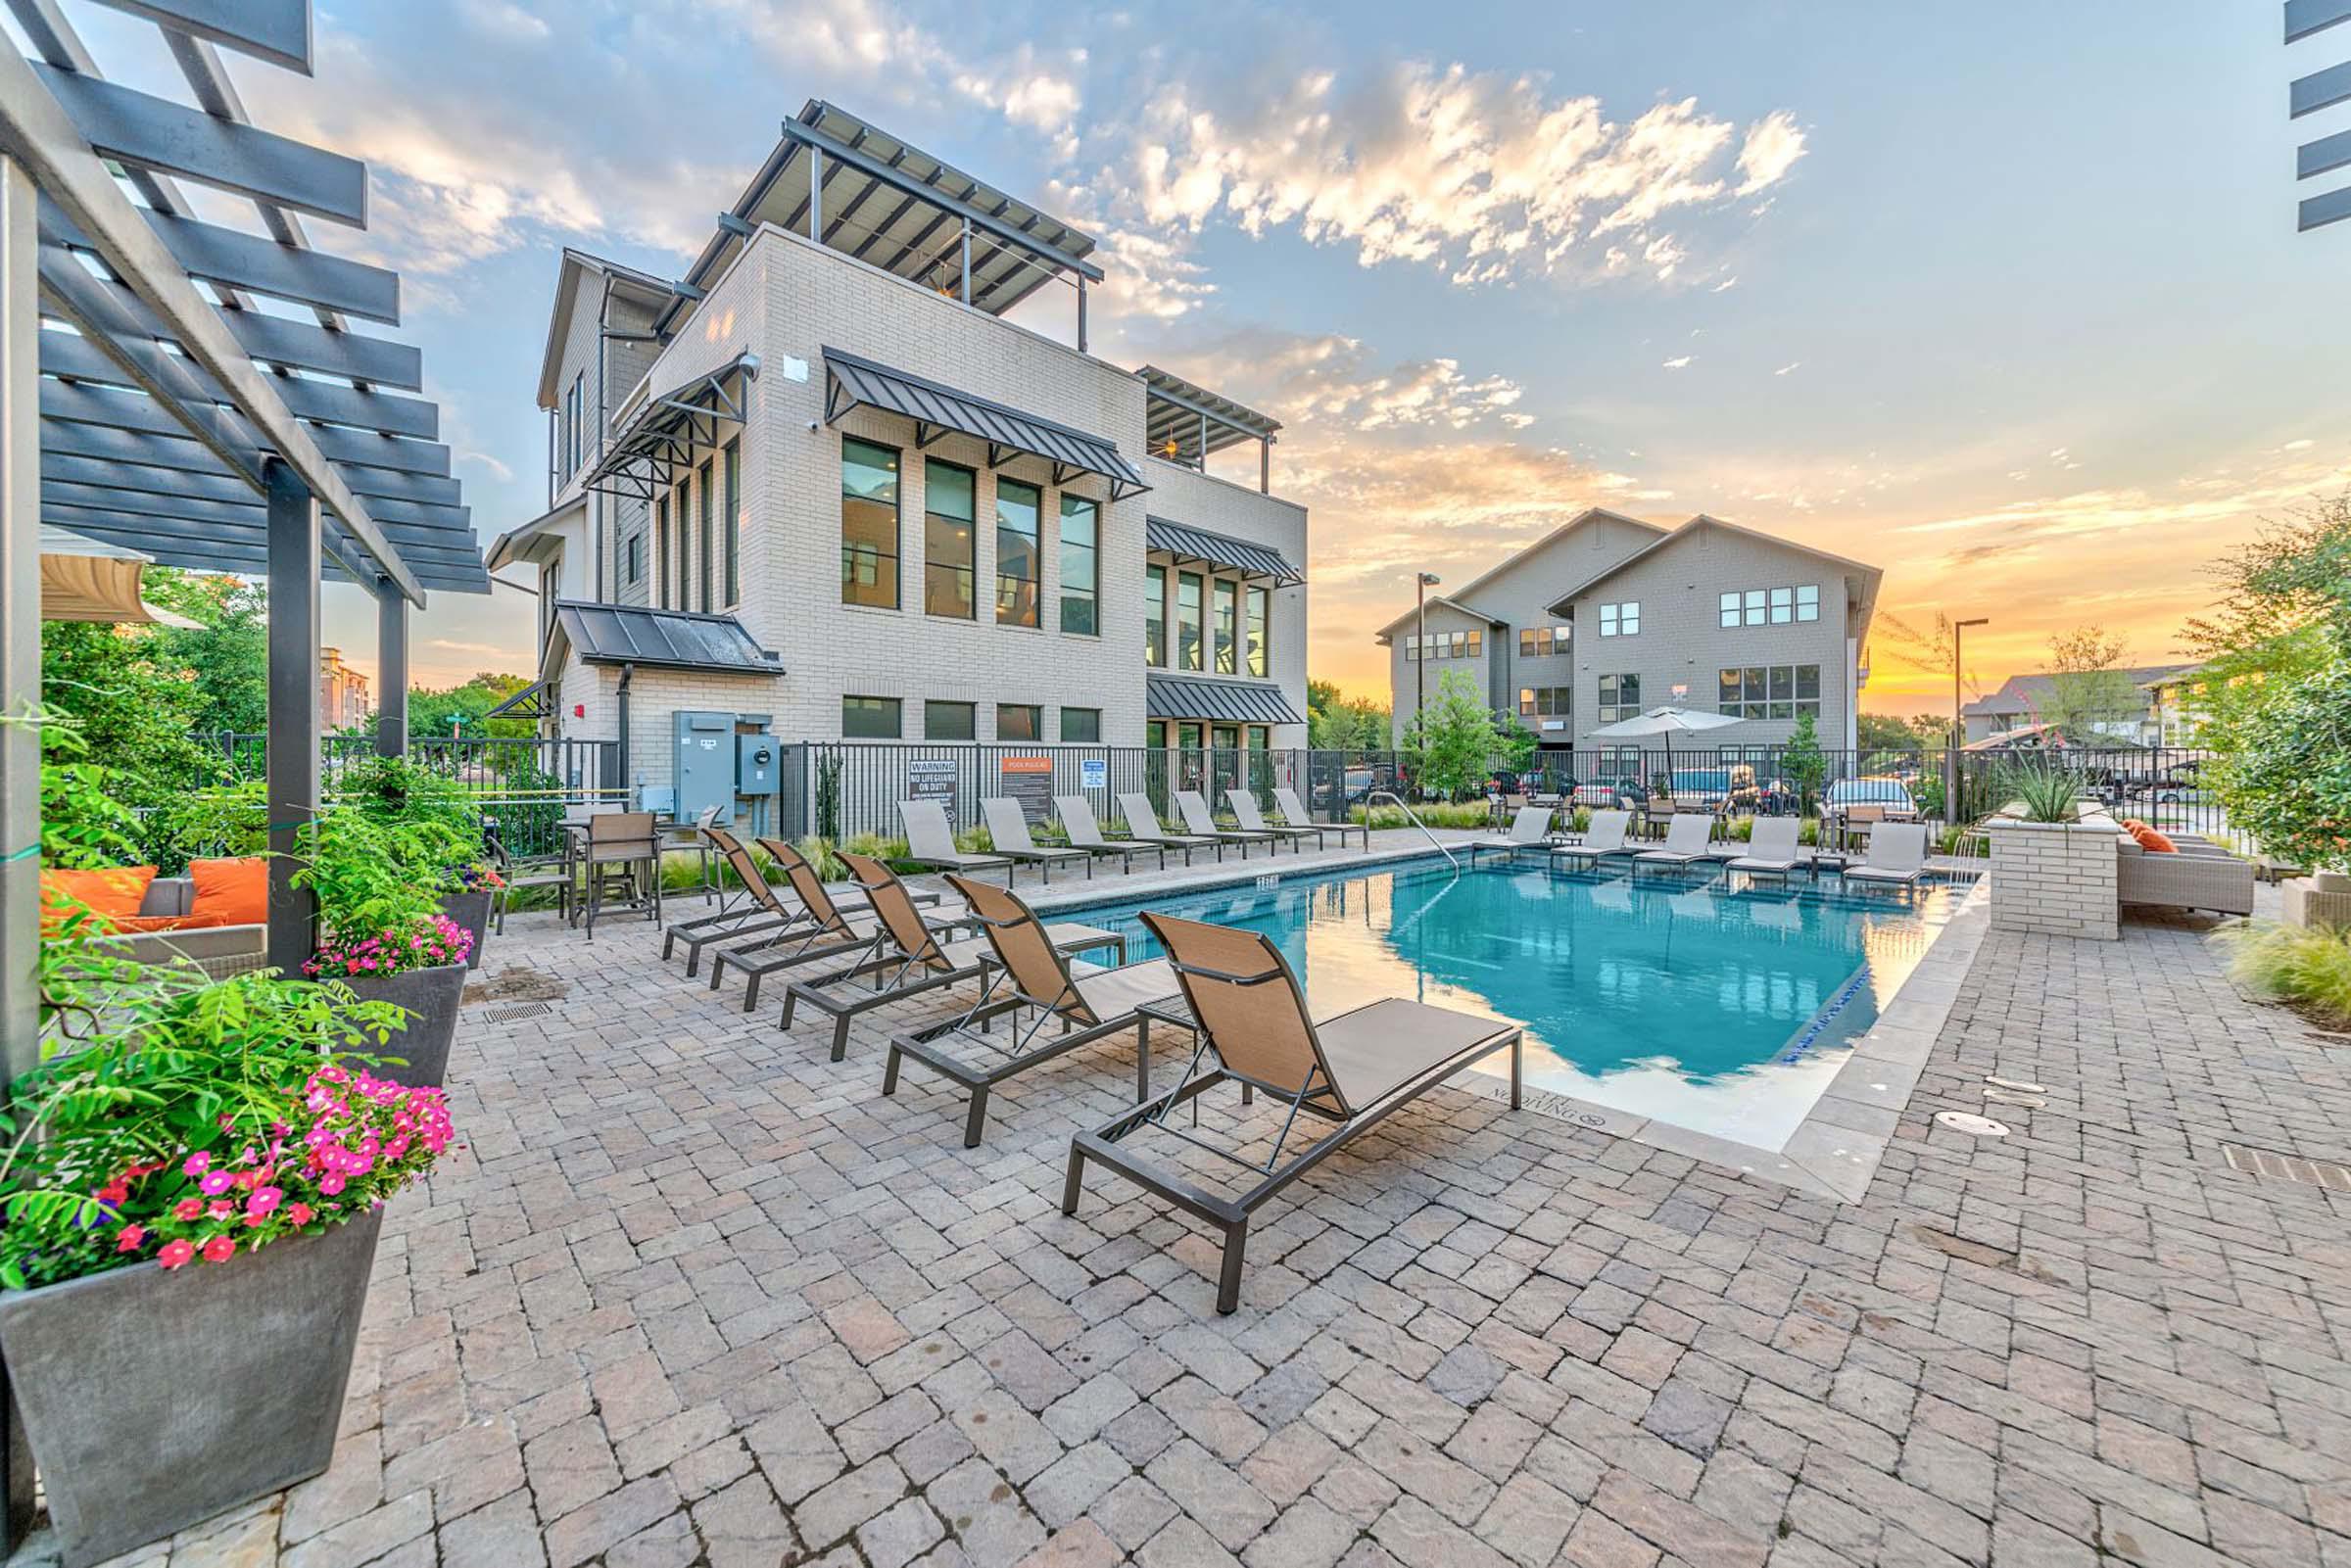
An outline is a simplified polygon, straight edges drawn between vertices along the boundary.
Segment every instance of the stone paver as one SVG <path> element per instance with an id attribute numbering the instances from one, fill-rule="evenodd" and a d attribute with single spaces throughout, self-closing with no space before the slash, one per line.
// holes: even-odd
<path id="1" fill-rule="evenodd" d="M 2192 924 L 2128 924 L 2114 944 L 1991 932 L 1965 977 L 1862 1203 L 1844 1205 L 1471 1094 L 1440 1091 L 1322 1167 L 1257 1222 L 1241 1312 L 1213 1314 L 1215 1247 L 1164 1206 L 1098 1176 L 1071 1218 L 1058 1206 L 1070 1129 L 1116 1115 L 1131 1088 L 1130 1037 L 1079 1052 L 998 1093 L 982 1149 L 961 1148 L 961 1102 L 922 1072 L 879 1096 L 883 1041 L 929 1008 L 869 1014 L 835 1066 L 820 1023 L 790 1035 L 661 962 L 649 927 L 607 922 L 594 943 L 533 915 L 491 943 L 450 1069 L 465 1151 L 390 1212 L 336 1464 L 324 1477 L 132 1558 L 144 1568 L 225 1562 L 444 1564 L 1057 1563 L 1760 1565 L 2205 1563 L 2348 1568 L 2351 1549 L 2351 1199 L 2228 1170 L 2219 1143 L 2351 1162 L 2351 1049 L 2232 991 Z M 1980 1142 L 1935 1126 L 1936 1110 L 1983 1110 L 1987 1074 L 2043 1084 L 2043 1107 L 1992 1106 L 2013 1135 Z M 1273 1114 L 1212 1101 L 1203 1132 L 1266 1137 Z M 510 998 L 552 995 L 551 1014 L 501 1020 Z M 1229 1179 L 1177 1145 L 1168 1153 L 1205 1180 Z"/>

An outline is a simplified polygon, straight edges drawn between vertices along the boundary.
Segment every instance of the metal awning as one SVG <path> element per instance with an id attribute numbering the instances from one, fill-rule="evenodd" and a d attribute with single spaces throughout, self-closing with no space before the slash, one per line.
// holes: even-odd
<path id="1" fill-rule="evenodd" d="M 1303 574 L 1274 548 L 1153 516 L 1146 516 L 1146 550 L 1165 553 L 1180 561 L 1191 561 L 1286 586 L 1303 582 Z"/>
<path id="2" fill-rule="evenodd" d="M 1291 707 L 1279 687 L 1269 683 L 1194 678 L 1149 672 L 1147 676 L 1147 718 L 1273 725 L 1305 723 L 1305 719 Z"/>
<path id="3" fill-rule="evenodd" d="M 554 607 L 557 624 L 573 648 L 586 663 L 697 670 L 711 673 L 774 677 L 784 673 L 780 656 L 761 647 L 734 616 L 559 599 Z"/>
<path id="4" fill-rule="evenodd" d="M 856 406 L 871 406 L 914 419 L 918 450 L 952 431 L 987 442 L 989 466 L 999 466 L 1012 454 L 1031 454 L 1051 463 L 1051 483 L 1058 486 L 1080 473 L 1092 473 L 1109 480 L 1113 501 L 1151 489 L 1138 470 L 1120 453 L 1115 441 L 1077 430 L 826 346 L 823 351 L 828 376 L 826 422 L 833 423 Z"/>
<path id="5" fill-rule="evenodd" d="M 1193 467 L 1203 467 L 1206 455 L 1247 441 L 1271 442 L 1282 427 L 1272 418 L 1158 367 L 1146 364 L 1134 373 L 1146 386 L 1147 447 L 1152 455 Z"/>
<path id="6" fill-rule="evenodd" d="M 717 447 L 719 421 L 742 422 L 745 416 L 749 383 L 760 369 L 757 355 L 743 351 L 721 366 L 647 401 L 605 447 L 603 454 L 582 481 L 583 488 L 634 499 L 650 500 L 677 482 L 677 470 L 692 465 L 696 454 Z"/>

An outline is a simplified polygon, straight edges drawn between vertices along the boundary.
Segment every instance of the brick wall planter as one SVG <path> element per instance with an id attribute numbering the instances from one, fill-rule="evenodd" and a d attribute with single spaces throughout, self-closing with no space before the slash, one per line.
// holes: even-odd
<path id="1" fill-rule="evenodd" d="M 2110 824 L 2052 824 L 1995 818 L 1985 824 L 1991 846 L 1991 924 L 1998 928 L 2108 940 L 2118 939 L 2117 832 Z"/>

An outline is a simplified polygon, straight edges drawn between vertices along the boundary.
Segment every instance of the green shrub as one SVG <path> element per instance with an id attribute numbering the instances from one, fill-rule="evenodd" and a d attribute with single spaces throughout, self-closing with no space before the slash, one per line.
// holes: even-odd
<path id="1" fill-rule="evenodd" d="M 2292 1005 L 2334 1026 L 2351 1025 L 2351 930 L 2320 927 L 2306 927 L 2264 921 L 2215 931 L 2213 940 L 2229 954 L 2231 976 L 2246 989 Z"/>
<path id="2" fill-rule="evenodd" d="M 1491 809 L 1483 801 L 1459 803 L 1427 802 L 1415 805 L 1413 811 L 1424 825 L 1432 828 L 1474 829 L 1489 827 L 1493 820 Z M 1412 824 L 1402 808 L 1391 805 L 1381 805 L 1370 810 L 1367 826 L 1376 830 L 1408 828 Z M 1367 824 L 1366 808 L 1359 805 L 1350 810 L 1350 820 L 1360 825 Z"/>
<path id="3" fill-rule="evenodd" d="M 2087 783 L 2081 773 L 2059 760 L 2053 759 L 2012 762 L 2001 767 L 1996 774 L 1997 791 L 2023 808 L 2023 820 L 2039 823 L 2070 823 L 2077 820 L 2077 804 Z"/>

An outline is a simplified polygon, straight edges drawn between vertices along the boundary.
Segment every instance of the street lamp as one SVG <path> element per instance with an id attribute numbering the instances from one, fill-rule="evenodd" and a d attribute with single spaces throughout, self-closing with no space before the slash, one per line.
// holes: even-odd
<path id="1" fill-rule="evenodd" d="M 1947 753 L 1944 808 L 1946 825 L 1956 825 L 1959 802 L 1960 752 L 1964 738 L 1962 685 L 1963 663 L 1961 653 L 1964 628 L 1988 626 L 1989 618 L 1974 618 L 1952 622 L 1953 659 L 1953 726 Z"/>
<path id="2" fill-rule="evenodd" d="M 1425 591 L 1429 587 L 1438 585 L 1441 580 L 1435 573 L 1421 572 L 1416 575 L 1415 685 L 1415 717 L 1416 722 L 1424 709 L 1425 695 L 1425 664 L 1427 657 L 1427 641 L 1425 634 Z"/>

